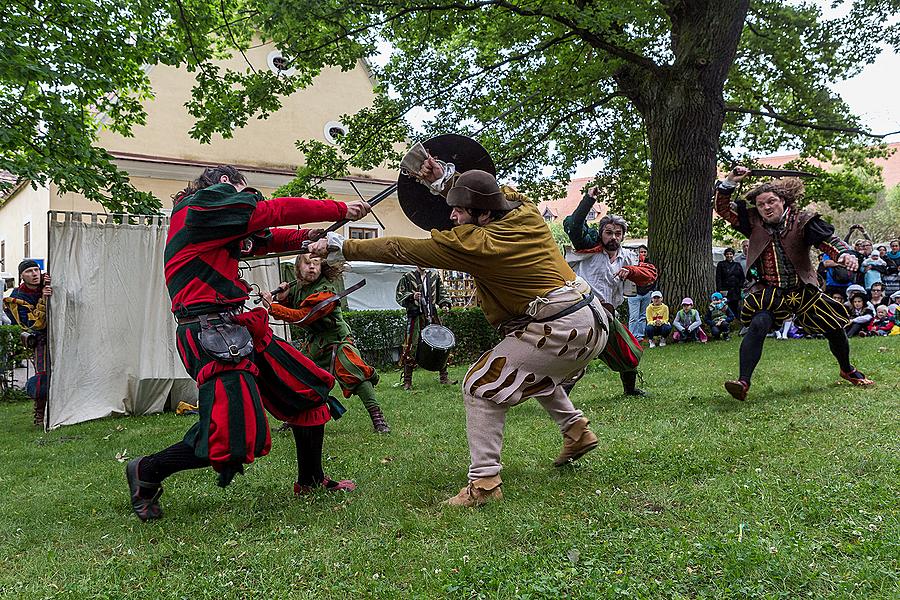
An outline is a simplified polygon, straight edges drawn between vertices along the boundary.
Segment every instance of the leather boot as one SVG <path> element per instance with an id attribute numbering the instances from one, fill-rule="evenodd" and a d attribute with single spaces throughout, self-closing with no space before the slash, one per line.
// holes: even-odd
<path id="1" fill-rule="evenodd" d="M 404 365 L 403 370 L 403 386 L 404 390 L 408 391 L 412 389 L 412 379 L 413 367 L 409 365 Z"/>
<path id="2" fill-rule="evenodd" d="M 457 495 L 445 501 L 446 505 L 453 506 L 466 507 L 470 508 L 480 506 L 488 502 L 502 500 L 503 496 L 501 489 L 502 481 L 499 474 L 491 477 L 478 479 L 472 481 L 465 487 L 463 487 Z"/>
<path id="3" fill-rule="evenodd" d="M 377 433 L 389 433 L 391 430 L 379 406 L 375 405 L 376 406 L 367 407 L 373 426 L 373 430 Z"/>
<path id="4" fill-rule="evenodd" d="M 624 394 L 628 396 L 645 396 L 648 394 L 643 390 L 636 387 L 637 377 L 637 371 L 621 372 L 620 374 L 620 378 L 623 384 Z"/>
<path id="5" fill-rule="evenodd" d="M 34 400 L 34 424 L 43 428 L 45 421 L 45 413 L 47 402 L 47 398 L 39 398 Z"/>
<path id="6" fill-rule="evenodd" d="M 559 467 L 574 461 L 595 448 L 599 443 L 596 435 L 588 428 L 589 420 L 583 417 L 567 429 L 563 434 L 564 442 L 563 448 L 560 454 L 554 461 L 554 466 Z"/>
<path id="7" fill-rule="evenodd" d="M 453 381 L 449 380 L 448 372 L 446 366 L 439 372 L 440 378 L 440 384 L 447 385 L 454 385 L 458 384 L 458 381 L 454 380 Z"/>

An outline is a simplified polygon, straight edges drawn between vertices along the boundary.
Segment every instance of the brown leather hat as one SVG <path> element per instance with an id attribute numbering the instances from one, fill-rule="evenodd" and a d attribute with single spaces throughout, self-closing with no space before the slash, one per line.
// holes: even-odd
<path id="1" fill-rule="evenodd" d="M 519 201 L 509 201 L 501 191 L 496 179 L 493 175 L 485 171 L 474 169 L 461 174 L 447 194 L 447 204 L 452 207 L 468 208 L 486 210 L 510 210 L 522 205 Z"/>

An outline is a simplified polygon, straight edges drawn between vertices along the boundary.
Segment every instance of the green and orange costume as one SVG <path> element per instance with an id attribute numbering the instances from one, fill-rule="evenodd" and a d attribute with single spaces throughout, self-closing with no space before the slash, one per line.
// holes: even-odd
<path id="1" fill-rule="evenodd" d="M 346 399 L 355 394 L 361 399 L 372 420 L 376 432 L 388 432 L 389 428 L 376 398 L 374 387 L 378 383 L 379 377 L 375 369 L 363 360 L 351 336 L 351 331 L 344 318 L 339 301 L 332 302 L 313 314 L 309 314 L 319 304 L 333 298 L 337 293 L 332 283 L 324 275 L 311 284 L 294 287 L 284 304 L 274 303 L 270 309 L 270 315 L 287 322 L 297 324 L 302 330 L 304 336 L 298 345 L 302 354 L 310 358 L 317 366 L 334 375 L 338 382 Z"/>

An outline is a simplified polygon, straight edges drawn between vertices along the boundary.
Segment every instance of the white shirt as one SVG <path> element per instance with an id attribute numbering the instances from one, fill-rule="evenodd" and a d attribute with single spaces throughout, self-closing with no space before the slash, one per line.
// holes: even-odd
<path id="1" fill-rule="evenodd" d="M 626 281 L 617 277 L 617 273 L 625 266 L 638 265 L 638 256 L 632 251 L 621 247 L 619 252 L 614 260 L 610 260 L 608 254 L 604 251 L 589 253 L 567 252 L 566 259 L 576 274 L 586 280 L 600 300 L 617 308 L 623 301 Z"/>

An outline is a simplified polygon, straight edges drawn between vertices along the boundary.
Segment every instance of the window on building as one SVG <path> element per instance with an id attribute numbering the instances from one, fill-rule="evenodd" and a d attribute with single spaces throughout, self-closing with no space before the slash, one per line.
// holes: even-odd
<path id="1" fill-rule="evenodd" d="M 352 225 L 349 229 L 349 239 L 373 239 L 378 237 L 378 230 L 373 228 L 359 227 L 352 227 Z"/>
<path id="2" fill-rule="evenodd" d="M 0 241 L 0 272 L 5 272 L 5 241 Z"/>
<path id="3" fill-rule="evenodd" d="M 27 258 L 31 257 L 31 226 L 30 222 L 24 223 L 24 257 Z"/>

